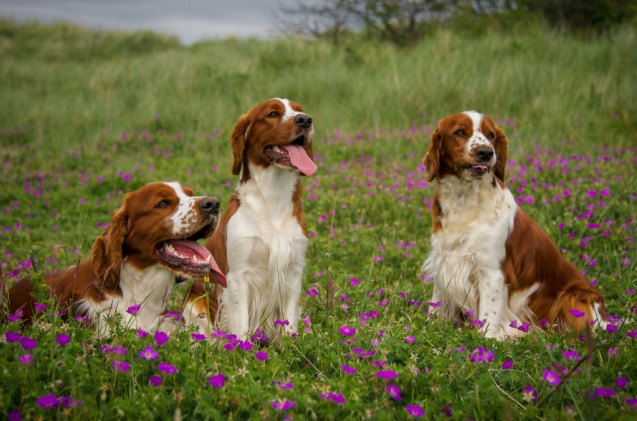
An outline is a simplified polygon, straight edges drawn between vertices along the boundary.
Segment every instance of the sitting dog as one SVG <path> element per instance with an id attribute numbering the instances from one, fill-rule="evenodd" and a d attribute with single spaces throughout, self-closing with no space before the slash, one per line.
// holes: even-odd
<path id="1" fill-rule="evenodd" d="M 281 337 L 281 324 L 288 333 L 295 332 L 300 312 L 299 302 L 303 272 L 306 261 L 307 241 L 305 219 L 302 207 L 300 175 L 313 175 L 318 168 L 312 160 L 313 152 L 312 145 L 313 119 L 296 103 L 287 99 L 274 98 L 256 106 L 237 119 L 231 137 L 234 160 L 232 170 L 235 175 L 241 173 L 239 184 L 231 198 L 216 230 L 206 243 L 227 278 L 227 288 L 221 296 L 220 324 L 226 324 L 229 332 L 243 338 L 258 330 L 274 341 Z"/>
<path id="2" fill-rule="evenodd" d="M 504 182 L 508 142 L 504 132 L 496 125 L 491 117 L 473 111 L 449 115 L 441 120 L 429 143 L 429 148 L 424 159 L 429 181 L 436 180 L 432 209 L 431 251 L 423 266 L 423 271 L 433 277 L 434 287 L 432 301 L 442 317 L 458 321 L 463 312 L 471 311 L 484 324 L 482 328 L 487 337 L 501 338 L 521 334 L 515 327 L 516 322 L 556 325 L 559 330 L 578 330 L 589 324 L 607 325 L 602 295 L 561 254 L 545 232 L 519 207 Z"/>
<path id="3" fill-rule="evenodd" d="M 198 277 L 211 276 L 219 283 L 225 283 L 225 277 L 207 249 L 195 241 L 210 236 L 218 220 L 219 202 L 214 198 L 203 196 L 193 196 L 192 192 L 177 182 L 159 183 L 147 185 L 126 195 L 122 205 L 113 215 L 111 223 L 106 231 L 95 240 L 91 252 L 91 259 L 73 266 L 61 273 L 45 275 L 45 280 L 51 293 L 61 309 L 68 309 L 71 316 L 89 316 L 99 335 L 106 335 L 111 331 L 114 322 L 126 327 L 143 329 L 148 331 L 161 330 L 171 333 L 178 327 L 174 319 L 165 315 L 167 301 L 178 276 Z M 22 310 L 27 320 L 33 313 L 32 291 L 34 286 L 26 280 L 20 280 L 9 291 L 9 304 L 11 313 Z M 191 291 L 188 301 L 197 300 L 197 291 Z M 215 305 L 209 310 L 213 314 L 217 310 Z"/>

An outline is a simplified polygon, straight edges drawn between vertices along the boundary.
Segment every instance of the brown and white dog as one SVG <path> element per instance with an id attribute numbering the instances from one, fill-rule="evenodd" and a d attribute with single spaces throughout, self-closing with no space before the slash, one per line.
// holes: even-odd
<path id="1" fill-rule="evenodd" d="M 285 324 L 285 332 L 295 332 L 300 312 L 299 301 L 307 247 L 306 225 L 302 205 L 300 176 L 314 174 L 318 168 L 312 160 L 313 154 L 312 144 L 313 126 L 312 118 L 296 103 L 287 99 L 273 98 L 258 105 L 238 118 L 231 136 L 234 161 L 232 169 L 234 175 L 241 174 L 239 183 L 215 231 L 206 244 L 227 276 L 227 288 L 221 296 L 220 325 L 227 323 L 228 331 L 243 339 L 258 329 L 273 341 L 281 336 L 280 324 Z"/>
<path id="2" fill-rule="evenodd" d="M 424 160 L 430 181 L 436 180 L 432 211 L 431 252 L 423 266 L 423 271 L 433 277 L 434 287 L 432 302 L 440 306 L 435 310 L 444 318 L 459 320 L 463 312 L 470 311 L 485 324 L 482 328 L 487 337 L 502 338 L 521 334 L 510 322 L 541 324 L 544 320 L 561 330 L 578 330 L 590 323 L 607 325 L 602 295 L 561 254 L 545 232 L 519 207 L 504 182 L 508 142 L 504 132 L 495 124 L 492 118 L 474 111 L 452 114 L 442 119 L 432 136 Z"/>
<path id="3" fill-rule="evenodd" d="M 195 241 L 210 235 L 216 226 L 219 210 L 219 201 L 211 197 L 193 195 L 191 190 L 183 187 L 177 182 L 157 183 L 149 184 L 126 195 L 122 205 L 113 215 L 111 223 L 105 233 L 97 237 L 92 247 L 90 259 L 72 267 L 59 274 L 50 274 L 45 276 L 46 283 L 61 309 L 68 309 L 72 316 L 88 316 L 100 335 L 109 334 L 114 324 L 119 322 L 124 327 L 166 331 L 172 333 L 178 326 L 172 318 L 165 315 L 167 301 L 178 276 L 201 277 L 212 275 L 217 282 L 225 283 L 224 277 L 208 250 Z M 29 316 L 33 312 L 31 293 L 34 287 L 27 281 L 23 280 L 15 284 L 9 291 L 9 301 L 11 314 L 21 309 Z M 204 292 L 192 290 L 187 301 L 194 302 Z M 214 315 L 216 308 L 215 302 L 209 311 Z"/>

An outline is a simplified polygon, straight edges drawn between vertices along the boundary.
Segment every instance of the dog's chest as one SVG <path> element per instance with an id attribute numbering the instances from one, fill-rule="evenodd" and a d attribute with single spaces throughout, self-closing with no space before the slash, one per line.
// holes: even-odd
<path id="1" fill-rule="evenodd" d="M 298 178 L 293 173 L 286 171 L 281 173 L 263 174 L 255 180 L 250 180 L 238 187 L 240 207 L 229 221 L 227 237 L 229 264 L 232 270 L 234 259 L 247 261 L 256 266 L 275 266 L 279 271 L 287 269 L 291 265 L 300 265 L 304 262 L 307 245 L 307 239 L 294 213 L 295 209 L 293 200 Z"/>

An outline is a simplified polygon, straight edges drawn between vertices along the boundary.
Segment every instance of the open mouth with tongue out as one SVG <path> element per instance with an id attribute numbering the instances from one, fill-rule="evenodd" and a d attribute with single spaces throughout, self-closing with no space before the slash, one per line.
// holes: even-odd
<path id="1" fill-rule="evenodd" d="M 317 166 L 310 157 L 303 146 L 306 137 L 302 135 L 295 139 L 292 143 L 285 145 L 267 145 L 264 150 L 265 153 L 272 163 L 280 167 L 297 169 L 301 173 L 305 175 L 313 175 L 317 170 Z"/>
<path id="2" fill-rule="evenodd" d="M 160 243 L 157 250 L 163 264 L 175 273 L 179 275 L 203 277 L 211 275 L 215 282 L 225 287 L 227 286 L 226 278 L 212 255 L 207 248 L 191 239 L 184 240 L 170 240 Z"/>

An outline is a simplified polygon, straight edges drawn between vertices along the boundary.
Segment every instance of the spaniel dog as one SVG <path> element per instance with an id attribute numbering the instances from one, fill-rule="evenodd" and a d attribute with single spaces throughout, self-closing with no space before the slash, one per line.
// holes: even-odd
<path id="1" fill-rule="evenodd" d="M 87 316 L 94 325 L 99 335 L 109 334 L 117 323 L 125 327 L 143 329 L 148 331 L 162 330 L 172 334 L 178 326 L 177 322 L 166 314 L 167 300 L 178 277 L 211 277 L 219 283 L 225 283 L 225 277 L 207 249 L 195 241 L 211 235 L 218 219 L 219 201 L 211 197 L 195 196 L 178 182 L 157 183 L 147 185 L 126 195 L 122 205 L 113 215 L 108 229 L 96 239 L 92 247 L 90 259 L 73 266 L 58 274 L 49 274 L 45 276 L 47 286 L 61 309 L 68 309 L 71 316 Z M 10 313 L 22 311 L 26 320 L 33 314 L 32 284 L 25 279 L 16 283 L 9 291 Z M 187 301 L 193 302 L 199 299 L 200 291 L 191 291 Z M 214 314 L 217 308 L 215 303 L 208 312 Z"/>
<path id="2" fill-rule="evenodd" d="M 241 174 L 239 183 L 215 231 L 206 244 L 227 276 L 227 288 L 221 295 L 220 323 L 239 338 L 245 338 L 257 330 L 272 340 L 280 338 L 282 325 L 285 332 L 295 333 L 300 311 L 299 300 L 308 242 L 302 203 L 301 176 L 315 174 L 317 167 L 313 160 L 312 138 L 313 132 L 313 119 L 296 103 L 287 99 L 273 98 L 258 105 L 238 118 L 231 135 L 234 160 L 232 170 L 234 175 Z"/>
<path id="3" fill-rule="evenodd" d="M 529 323 L 555 326 L 560 330 L 578 330 L 589 324 L 607 325 L 602 295 L 582 275 L 577 269 L 562 256 L 547 234 L 519 207 L 504 182 L 507 157 L 507 138 L 491 117 L 471 111 L 451 115 L 442 119 L 432 136 L 424 159 L 429 181 L 435 181 L 435 193 L 432 206 L 432 224 L 431 251 L 423 266 L 423 271 L 433 277 L 434 290 L 431 304 L 442 317 L 458 321 L 466 311 L 478 318 L 487 337 L 502 338 L 521 334 L 515 324 Z"/>

